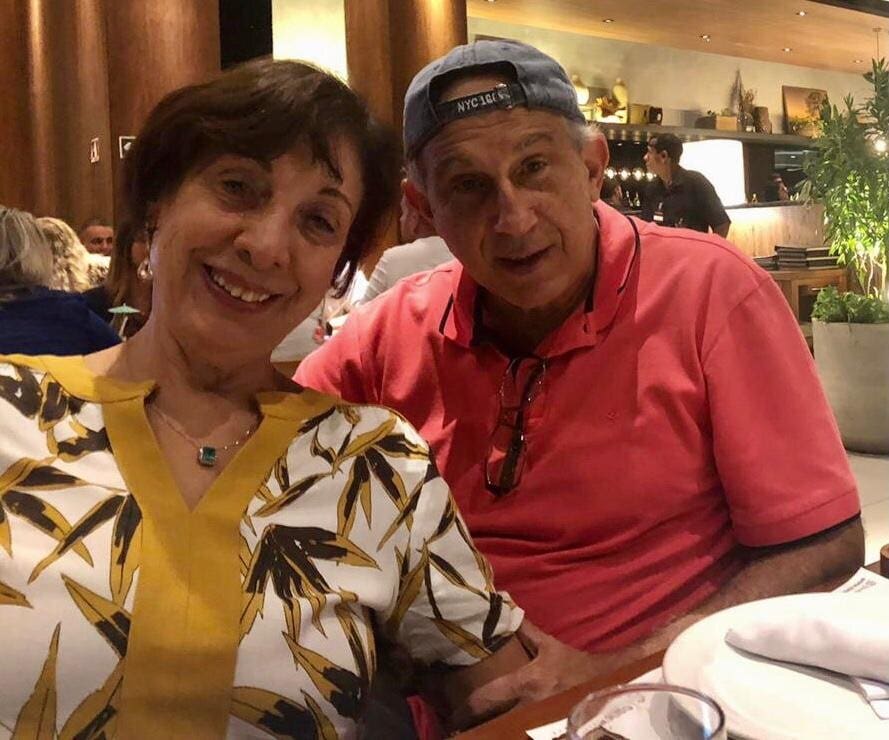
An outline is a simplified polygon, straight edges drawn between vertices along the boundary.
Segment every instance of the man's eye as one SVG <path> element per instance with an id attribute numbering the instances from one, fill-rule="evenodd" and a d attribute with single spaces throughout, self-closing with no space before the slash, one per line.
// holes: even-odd
<path id="1" fill-rule="evenodd" d="M 538 174 L 545 170 L 547 166 L 547 162 L 542 159 L 533 159 L 526 162 L 524 168 L 526 173 L 533 175 Z"/>
<path id="2" fill-rule="evenodd" d="M 459 193 L 468 194 L 479 192 L 483 189 L 484 185 L 480 178 L 468 177 L 456 179 L 453 185 L 454 190 Z"/>

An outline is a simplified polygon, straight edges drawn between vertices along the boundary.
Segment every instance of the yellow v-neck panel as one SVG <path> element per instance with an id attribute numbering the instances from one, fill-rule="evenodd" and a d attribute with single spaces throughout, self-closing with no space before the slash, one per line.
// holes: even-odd
<path id="1" fill-rule="evenodd" d="M 143 401 L 155 386 L 154 382 L 123 383 L 91 374 L 80 358 L 43 358 L 22 363 L 47 370 L 70 394 L 102 403 L 105 425 L 117 465 L 143 516 L 141 561 L 125 661 L 117 728 L 121 738 L 187 738 L 214 740 L 226 736 L 240 633 L 242 594 L 239 567 L 239 523 L 251 498 L 265 481 L 276 460 L 287 450 L 303 421 L 329 410 L 337 400 L 311 391 L 299 393 L 262 393 L 257 396 L 263 418 L 257 430 L 220 474 L 193 511 L 188 509 L 148 422 Z"/>
<path id="2" fill-rule="evenodd" d="M 189 512 L 152 434 L 141 398 L 105 405 L 105 423 L 121 474 L 143 513 L 142 559 L 128 644 L 118 726 L 121 737 L 146 738 L 164 737 L 223 738 L 228 723 L 239 638 L 242 597 L 239 568 L 239 522 L 248 504 L 294 436 L 298 421 L 265 417 L 256 432 L 217 478 L 194 510 Z"/>

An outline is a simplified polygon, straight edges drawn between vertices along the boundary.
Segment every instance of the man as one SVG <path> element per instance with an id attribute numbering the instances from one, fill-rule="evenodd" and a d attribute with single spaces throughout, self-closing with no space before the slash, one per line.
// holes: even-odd
<path id="1" fill-rule="evenodd" d="M 112 227 L 108 225 L 106 221 L 102 219 L 95 218 L 89 220 L 82 225 L 78 235 L 82 243 L 90 253 L 110 256 L 113 248 L 114 235 Z"/>
<path id="2" fill-rule="evenodd" d="M 679 163 L 683 149 L 682 141 L 673 134 L 660 134 L 650 138 L 644 159 L 647 169 L 658 178 L 648 192 L 643 208 L 642 219 L 663 225 L 688 228 L 704 232 L 710 229 L 723 238 L 727 236 L 731 222 L 712 184 L 701 173 L 683 169 Z"/>
<path id="3" fill-rule="evenodd" d="M 434 228 L 410 203 L 404 194 L 401 201 L 399 223 L 401 236 L 407 243 L 387 249 L 379 259 L 369 279 L 367 287 L 358 303 L 366 303 L 388 290 L 397 282 L 404 277 L 428 270 L 454 258 L 444 241 L 436 235 Z"/>
<path id="4" fill-rule="evenodd" d="M 416 75 L 405 97 L 404 137 L 409 164 L 408 196 L 447 242 L 457 261 L 405 280 L 377 300 L 354 311 L 340 333 L 299 367 L 297 381 L 355 401 L 385 404 L 402 412 L 430 443 L 477 545 L 490 559 L 498 587 L 507 589 L 528 614 L 522 633 L 535 659 L 485 692 L 474 706 L 541 697 L 666 646 L 681 629 L 707 614 L 743 601 L 807 589 L 855 570 L 864 557 L 856 487 L 806 345 L 777 285 L 747 258 L 718 238 L 631 220 L 597 200 L 609 154 L 605 139 L 586 127 L 567 74 L 552 58 L 518 42 L 485 41 L 457 48 Z"/>

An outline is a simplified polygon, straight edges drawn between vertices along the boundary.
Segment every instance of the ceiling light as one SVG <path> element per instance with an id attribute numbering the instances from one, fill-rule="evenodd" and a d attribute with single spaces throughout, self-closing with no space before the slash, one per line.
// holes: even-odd
<path id="1" fill-rule="evenodd" d="M 614 19 L 608 18 L 606 18 L 601 21 L 604 23 L 609 24 L 614 23 Z"/>
<path id="2" fill-rule="evenodd" d="M 783 52 L 788 53 L 792 52 L 794 50 L 790 47 L 784 47 L 782 50 Z"/>
<path id="3" fill-rule="evenodd" d="M 701 33 L 700 38 L 706 42 L 710 42 L 712 37 L 708 34 L 702 34 Z"/>
<path id="4" fill-rule="evenodd" d="M 801 17 L 805 17 L 807 15 L 806 11 L 802 10 L 798 11 L 795 14 Z"/>
<path id="5" fill-rule="evenodd" d="M 855 59 L 854 58 L 853 63 L 859 64 L 863 63 L 863 60 L 861 59 Z"/>

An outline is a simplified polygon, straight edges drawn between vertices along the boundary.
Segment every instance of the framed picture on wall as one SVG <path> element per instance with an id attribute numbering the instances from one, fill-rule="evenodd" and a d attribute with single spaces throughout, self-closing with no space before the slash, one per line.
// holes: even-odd
<path id="1" fill-rule="evenodd" d="M 813 138 L 817 137 L 820 132 L 819 124 L 822 105 L 828 100 L 827 91 L 818 89 L 788 86 L 782 86 L 783 102 L 786 133 Z"/>

